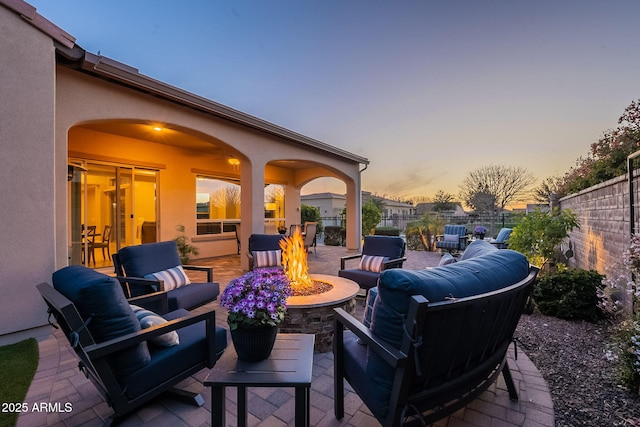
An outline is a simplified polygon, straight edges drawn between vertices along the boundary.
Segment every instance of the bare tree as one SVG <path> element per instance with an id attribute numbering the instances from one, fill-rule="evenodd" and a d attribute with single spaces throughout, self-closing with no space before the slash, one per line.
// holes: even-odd
<path id="1" fill-rule="evenodd" d="M 480 211 L 496 212 L 502 210 L 510 203 L 526 200 L 530 195 L 530 189 L 536 179 L 526 168 L 496 165 L 490 165 L 473 170 L 464 180 L 460 187 L 460 198 L 467 206 Z"/>
<path id="2" fill-rule="evenodd" d="M 552 194 L 562 195 L 562 186 L 564 181 L 562 177 L 558 176 L 552 176 L 544 179 L 540 185 L 534 189 L 534 198 L 537 202 L 544 203 L 549 203 Z"/>

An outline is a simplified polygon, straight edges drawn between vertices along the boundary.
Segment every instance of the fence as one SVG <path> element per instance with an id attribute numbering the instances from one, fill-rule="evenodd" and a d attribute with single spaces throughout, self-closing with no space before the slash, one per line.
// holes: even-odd
<path id="1" fill-rule="evenodd" d="M 506 227 L 512 228 L 515 225 L 518 214 L 508 213 L 497 214 L 483 214 L 455 215 L 448 213 L 433 214 L 439 216 L 439 221 L 443 224 L 449 224 L 466 225 L 468 233 L 473 233 L 475 226 L 480 225 L 487 227 L 487 237 L 495 237 L 501 228 Z M 376 227 L 395 227 L 401 230 L 401 234 L 404 234 L 408 225 L 421 219 L 422 215 L 394 215 L 390 217 L 383 217 Z M 337 217 L 322 217 L 323 227 L 330 226 L 344 227 L 344 218 L 339 216 Z"/>

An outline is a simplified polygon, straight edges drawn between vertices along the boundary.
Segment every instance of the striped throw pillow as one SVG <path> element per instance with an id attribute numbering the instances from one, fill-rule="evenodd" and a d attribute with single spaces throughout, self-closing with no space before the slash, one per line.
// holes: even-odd
<path id="1" fill-rule="evenodd" d="M 142 329 L 145 329 L 154 326 L 161 325 L 168 322 L 165 319 L 153 312 L 132 304 L 131 308 L 135 314 L 139 322 Z M 175 346 L 179 344 L 179 334 L 175 331 L 171 331 L 157 337 L 151 339 L 151 342 L 157 345 L 165 347 Z"/>
<path id="2" fill-rule="evenodd" d="M 187 285 L 191 283 L 184 270 L 182 266 L 178 264 L 178 266 L 165 270 L 149 274 L 144 276 L 145 278 L 158 280 L 162 280 L 164 283 L 164 290 L 168 291 Z"/>
<path id="3" fill-rule="evenodd" d="M 261 267 L 271 267 L 280 266 L 282 263 L 282 250 L 269 250 L 265 251 L 253 251 L 254 261 L 254 267 L 258 268 Z"/>
<path id="4" fill-rule="evenodd" d="M 386 261 L 388 261 L 388 257 L 379 256 L 363 255 L 360 260 L 359 269 L 366 271 L 376 272 L 378 273 L 382 271 L 382 264 Z"/>

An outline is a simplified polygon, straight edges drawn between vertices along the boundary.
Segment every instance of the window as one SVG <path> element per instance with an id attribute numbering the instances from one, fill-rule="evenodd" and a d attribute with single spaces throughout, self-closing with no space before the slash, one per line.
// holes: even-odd
<path id="1" fill-rule="evenodd" d="M 197 235 L 207 235 L 235 232 L 235 224 L 239 224 L 240 214 L 240 187 L 235 181 L 218 178 L 214 178 L 199 176 L 196 179 L 196 205 Z"/>

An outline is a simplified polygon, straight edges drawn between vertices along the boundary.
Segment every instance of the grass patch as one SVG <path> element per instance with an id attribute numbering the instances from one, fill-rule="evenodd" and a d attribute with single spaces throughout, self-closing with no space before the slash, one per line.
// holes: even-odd
<path id="1" fill-rule="evenodd" d="M 37 341 L 32 338 L 17 343 L 0 347 L 0 404 L 23 403 L 29 387 L 36 371 L 39 357 Z M 10 427 L 16 424 L 19 412 L 6 412 L 4 406 L 0 412 L 0 427 Z"/>

